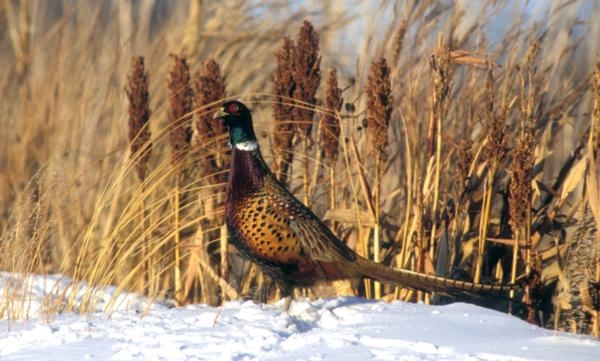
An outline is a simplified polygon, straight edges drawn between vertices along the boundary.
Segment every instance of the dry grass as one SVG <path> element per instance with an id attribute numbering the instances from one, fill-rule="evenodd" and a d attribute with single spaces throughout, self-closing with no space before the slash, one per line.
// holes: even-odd
<path id="1" fill-rule="evenodd" d="M 0 149 L 0 269 L 16 272 L 60 273 L 93 285 L 115 285 L 118 290 L 140 291 L 151 297 L 175 297 L 181 304 L 192 302 L 218 304 L 229 298 L 250 297 L 273 300 L 276 296 L 269 282 L 230 249 L 222 222 L 223 185 L 226 174 L 225 136 L 208 122 L 217 101 L 229 94 L 251 104 L 264 156 L 295 193 L 330 223 L 338 235 L 357 251 L 391 265 L 484 282 L 509 282 L 533 269 L 539 272 L 539 282 L 530 282 L 528 294 L 516 294 L 510 312 L 546 326 L 598 335 L 598 284 L 600 277 L 598 157 L 600 87 L 596 35 L 600 26 L 590 19 L 600 8 L 589 0 L 524 8 L 511 2 L 492 2 L 465 9 L 459 3 L 407 1 L 350 6 L 338 1 L 315 10 L 274 0 L 264 3 L 237 1 L 196 6 L 197 2 L 172 4 L 148 0 L 129 5 L 119 2 L 72 2 L 29 5 L 27 1 L 8 1 L 2 8 L 0 46 L 4 66 L 0 73 L 2 87 Z M 390 85 L 385 123 L 371 123 L 376 111 L 366 91 L 371 64 L 385 58 Z M 348 294 L 389 299 L 425 299 L 406 290 L 356 283 L 312 290 L 314 295 Z M 132 98 L 135 83 L 149 88 L 149 117 L 128 124 L 130 113 L 126 93 Z M 0 304 L 0 313 L 14 312 L 23 304 L 22 289 L 4 291 L 8 304 Z M 166 82 L 175 61 L 181 70 L 183 58 L 195 79 Z M 81 303 L 67 300 L 62 310 L 88 310 L 94 301 L 91 289 Z M 329 132 L 324 153 L 316 142 L 331 123 L 340 127 Z M 130 71 L 131 58 L 143 55 L 144 70 Z M 322 85 L 318 73 L 333 66 L 338 70 Z M 484 300 L 486 306 L 509 310 L 503 300 Z M 298 89 L 300 62 L 308 83 Z M 311 49 L 298 62 L 297 45 Z M 136 139 L 153 144 L 148 152 Z M 349 39 L 364 34 L 361 43 Z M 497 19 L 513 21 L 505 27 Z"/>

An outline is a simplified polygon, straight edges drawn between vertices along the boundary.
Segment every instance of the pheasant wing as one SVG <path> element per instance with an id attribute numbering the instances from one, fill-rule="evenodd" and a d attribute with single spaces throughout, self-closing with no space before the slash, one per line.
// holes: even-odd
<path id="1" fill-rule="evenodd" d="M 296 236 L 297 241 L 300 242 L 300 248 L 314 260 L 323 262 L 352 261 L 356 261 L 356 254 L 332 233 L 326 225 L 322 223 L 314 213 L 297 199 L 285 188 L 275 181 L 270 185 L 274 187 L 273 192 L 268 192 L 272 198 L 272 206 L 279 213 L 285 215 L 289 222 L 289 227 Z"/>

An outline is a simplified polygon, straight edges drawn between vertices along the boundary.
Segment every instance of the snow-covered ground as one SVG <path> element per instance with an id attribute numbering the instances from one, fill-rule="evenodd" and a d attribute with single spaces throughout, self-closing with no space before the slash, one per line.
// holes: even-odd
<path id="1" fill-rule="evenodd" d="M 110 317 L 100 311 L 88 315 L 60 314 L 48 321 L 39 300 L 53 283 L 36 276 L 30 281 L 31 305 L 32 319 L 17 321 L 0 320 L 0 360 L 344 360 L 561 360 L 600 361 L 600 342 L 591 338 L 550 331 L 535 327 L 513 317 L 487 309 L 460 303 L 444 306 L 430 306 L 419 304 L 373 302 L 355 298 L 342 298 L 294 302 L 289 313 L 281 312 L 281 305 L 265 305 L 233 300 L 220 308 L 197 305 L 183 308 L 171 308 L 166 305 L 154 305 L 148 310 L 143 299 L 134 295 L 125 295 Z M 104 307 L 114 289 L 107 289 L 105 296 L 99 298 L 98 307 Z M 6 274 L 0 275 L 0 301 L 5 294 Z"/>

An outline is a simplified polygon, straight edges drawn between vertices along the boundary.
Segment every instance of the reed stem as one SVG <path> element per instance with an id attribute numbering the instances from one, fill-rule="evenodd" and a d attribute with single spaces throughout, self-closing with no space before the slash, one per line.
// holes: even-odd
<path id="1" fill-rule="evenodd" d="M 178 303 L 183 302 L 184 295 L 182 293 L 183 289 L 183 285 L 181 271 L 181 257 L 180 234 L 180 215 L 179 211 L 180 207 L 180 178 L 178 174 L 175 179 L 174 196 L 173 206 L 174 224 L 174 271 L 175 293 L 175 298 Z"/>
<path id="2" fill-rule="evenodd" d="M 381 249 L 380 220 L 381 206 L 380 202 L 381 180 L 381 159 L 380 154 L 377 154 L 376 159 L 376 169 L 374 191 L 374 213 L 375 223 L 373 233 L 374 233 L 373 248 L 373 260 L 378 263 L 381 262 Z M 382 296 L 382 286 L 379 282 L 375 281 L 373 284 L 374 290 L 374 294 L 376 299 L 380 299 Z"/>
<path id="3" fill-rule="evenodd" d="M 521 230 L 519 230 L 513 234 L 514 241 L 512 249 L 512 253 L 511 274 L 510 279 L 511 283 L 515 283 L 517 274 L 517 268 L 519 252 L 519 245 L 521 240 L 523 236 Z M 513 301 L 515 294 L 514 290 L 511 290 L 509 294 L 510 301 L 508 313 L 511 314 L 513 313 Z"/>
<path id="4" fill-rule="evenodd" d="M 145 201 L 146 188 L 144 184 L 141 185 L 142 189 L 142 198 L 139 205 L 140 207 L 140 228 L 142 240 L 141 248 L 142 274 L 141 273 L 140 283 L 142 294 L 149 295 L 149 286 L 150 278 L 149 271 L 151 263 L 148 257 L 148 243 L 149 239 L 146 233 L 146 227 L 147 219 Z"/>
<path id="5" fill-rule="evenodd" d="M 329 209 L 334 210 L 336 206 L 335 197 L 336 197 L 335 186 L 335 171 L 333 165 L 330 165 L 330 166 L 328 170 L 328 175 L 330 187 L 329 188 Z M 330 221 L 329 226 L 331 230 L 335 229 L 335 221 L 331 220 Z"/>
<path id="6" fill-rule="evenodd" d="M 474 279 L 474 283 L 480 283 L 481 279 L 485 249 L 487 238 L 488 228 L 491 206 L 493 195 L 493 190 L 494 170 L 490 169 L 484 188 L 484 194 L 481 217 L 480 220 L 478 248 L 478 254 L 476 264 Z"/>
<path id="7" fill-rule="evenodd" d="M 227 227 L 224 223 L 220 228 L 220 263 L 221 279 L 225 281 L 226 284 L 229 280 L 229 273 L 228 250 L 228 232 Z M 225 301 L 227 297 L 227 290 L 221 285 L 223 297 L 223 301 Z"/>

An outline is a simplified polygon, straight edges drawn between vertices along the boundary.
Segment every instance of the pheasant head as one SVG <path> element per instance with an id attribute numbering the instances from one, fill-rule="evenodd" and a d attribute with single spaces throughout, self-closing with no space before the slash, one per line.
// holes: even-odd
<path id="1" fill-rule="evenodd" d="M 222 107 L 214 114 L 214 118 L 223 120 L 229 131 L 229 143 L 232 148 L 244 151 L 254 151 L 258 150 L 258 143 L 253 128 L 251 112 L 245 104 L 238 100 L 232 100 L 224 103 Z"/>

